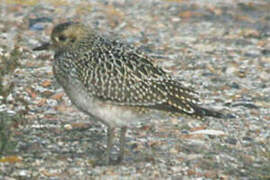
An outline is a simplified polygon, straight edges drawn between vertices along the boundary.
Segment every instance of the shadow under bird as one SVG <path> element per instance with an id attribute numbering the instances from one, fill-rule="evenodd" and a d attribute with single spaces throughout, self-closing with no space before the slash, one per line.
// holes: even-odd
<path id="1" fill-rule="evenodd" d="M 154 115 L 164 114 L 169 115 L 173 114 L 180 116 L 184 114 L 198 118 L 206 116 L 212 116 L 218 118 L 225 118 L 222 113 L 201 107 L 198 103 L 198 96 L 195 91 L 184 86 L 178 81 L 158 67 L 151 63 L 152 59 L 143 52 L 128 44 L 102 35 L 89 27 L 79 23 L 73 22 L 66 22 L 55 26 L 52 31 L 51 36 L 51 43 L 46 43 L 33 50 L 51 50 L 55 52 L 53 64 L 53 72 L 57 82 L 61 85 L 73 104 L 81 111 L 90 116 L 95 120 L 100 121 L 108 127 L 107 149 L 105 159 L 106 164 L 111 163 L 110 154 L 113 144 L 114 131 L 116 127 L 121 127 L 119 163 L 123 159 L 124 153 L 125 136 L 127 127 L 134 122 L 149 120 Z"/>

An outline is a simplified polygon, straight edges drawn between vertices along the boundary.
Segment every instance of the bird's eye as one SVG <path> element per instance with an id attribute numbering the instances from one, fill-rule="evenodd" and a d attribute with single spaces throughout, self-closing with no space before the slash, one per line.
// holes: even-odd
<path id="1" fill-rule="evenodd" d="M 60 35 L 59 38 L 60 41 L 65 41 L 66 39 L 67 38 L 63 35 Z"/>

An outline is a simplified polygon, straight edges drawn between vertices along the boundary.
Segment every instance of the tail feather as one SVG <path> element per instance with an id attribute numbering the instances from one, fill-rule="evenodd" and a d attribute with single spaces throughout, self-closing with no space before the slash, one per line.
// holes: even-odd
<path id="1" fill-rule="evenodd" d="M 197 93 L 193 90 L 183 86 L 177 81 L 172 80 L 169 80 L 157 85 L 167 92 L 166 96 L 167 100 L 168 101 L 161 103 L 163 104 L 157 104 L 153 106 L 152 107 L 156 109 L 159 109 L 167 111 L 174 113 L 178 113 L 185 114 L 195 117 L 201 118 L 207 116 L 211 116 L 217 118 L 227 118 L 231 117 L 220 112 L 202 107 L 199 104 L 199 98 Z"/>
<path id="2" fill-rule="evenodd" d="M 226 116 L 222 113 L 214 110 L 208 109 L 201 107 L 196 107 L 198 108 L 194 108 L 196 112 L 194 113 L 198 114 L 198 115 L 203 117 L 204 116 L 209 116 L 217 118 L 226 118 Z"/>

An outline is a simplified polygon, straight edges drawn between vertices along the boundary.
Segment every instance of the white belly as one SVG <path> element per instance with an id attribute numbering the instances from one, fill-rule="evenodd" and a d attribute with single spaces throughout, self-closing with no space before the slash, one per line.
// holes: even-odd
<path id="1" fill-rule="evenodd" d="M 69 97 L 72 103 L 80 110 L 89 115 L 94 117 L 98 120 L 111 127 L 128 126 L 139 121 L 144 121 L 151 118 L 149 114 L 141 114 L 134 111 L 134 108 L 127 107 L 123 106 L 113 105 L 109 103 L 107 103 L 96 98 L 89 96 L 89 94 L 85 89 L 82 84 L 78 83 L 80 82 L 75 83 L 74 78 L 71 83 L 71 81 L 67 82 L 68 81 L 62 82 L 61 81 L 61 80 L 57 78 L 58 81 L 62 86 Z"/>

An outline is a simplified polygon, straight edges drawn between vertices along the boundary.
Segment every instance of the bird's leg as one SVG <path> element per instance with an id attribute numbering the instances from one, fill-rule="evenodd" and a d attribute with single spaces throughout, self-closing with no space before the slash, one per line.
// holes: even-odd
<path id="1" fill-rule="evenodd" d="M 108 126 L 108 130 L 107 135 L 108 135 L 107 140 L 107 147 L 106 158 L 106 162 L 104 162 L 108 165 L 110 162 L 110 155 L 113 144 L 113 141 L 112 143 L 114 136 L 114 132 L 115 128 L 110 126 Z"/>
<path id="2" fill-rule="evenodd" d="M 128 127 L 125 126 L 121 127 L 120 142 L 120 156 L 118 158 L 118 162 L 121 162 L 123 160 L 124 156 L 125 142 L 125 136 L 127 129 L 127 128 Z"/>

